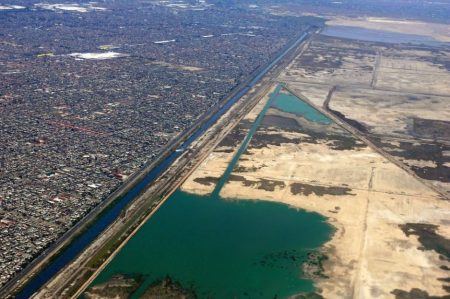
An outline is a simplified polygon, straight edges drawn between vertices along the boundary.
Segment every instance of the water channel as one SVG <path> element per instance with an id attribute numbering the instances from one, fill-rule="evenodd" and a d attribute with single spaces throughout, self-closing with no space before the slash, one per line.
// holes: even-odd
<path id="1" fill-rule="evenodd" d="M 53 259 L 18 292 L 14 297 L 18 299 L 24 299 L 29 298 L 78 255 L 106 229 L 110 225 L 118 218 L 122 210 L 134 199 L 140 194 L 165 170 L 182 154 L 182 151 L 174 151 L 157 166 L 153 169 L 135 186 L 124 196 L 98 217 L 94 224 L 90 226 L 66 248 L 58 255 Z M 307 32 L 303 34 L 277 54 L 269 64 L 258 70 L 250 82 L 232 97 L 216 112 L 206 121 L 187 139 L 177 148 L 182 150 L 186 148 L 210 127 L 244 95 L 288 53 L 299 45 L 306 37 Z"/>
<path id="2" fill-rule="evenodd" d="M 279 203 L 241 199 L 222 199 L 219 194 L 243 152 L 246 150 L 269 108 L 276 108 L 282 101 L 287 101 L 287 106 L 282 105 L 286 109 L 318 122 L 331 121 L 316 110 L 294 96 L 279 92 L 283 86 L 279 85 L 272 94 L 270 98 L 256 119 L 212 193 L 206 196 L 190 194 L 177 190 L 155 214 L 133 237 L 94 281 L 93 285 L 103 285 L 118 275 L 125 277 L 133 277 L 139 281 L 139 287 L 132 292 L 131 298 L 144 298 L 147 291 L 156 283 L 168 277 L 190 291 L 198 298 L 286 298 L 295 294 L 313 292 L 314 288 L 313 281 L 302 276 L 302 264 L 307 261 L 307 255 L 321 247 L 330 238 L 332 228 L 321 215 L 290 207 Z"/>

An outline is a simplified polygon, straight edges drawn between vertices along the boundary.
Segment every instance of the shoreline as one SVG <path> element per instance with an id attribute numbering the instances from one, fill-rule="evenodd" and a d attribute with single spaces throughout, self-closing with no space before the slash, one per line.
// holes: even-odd
<path id="1" fill-rule="evenodd" d="M 71 298 L 76 298 L 80 296 L 110 262 L 139 230 L 157 211 L 165 202 L 185 181 L 196 169 L 195 165 L 189 170 L 187 174 L 183 174 L 183 180 L 179 181 L 173 186 L 171 186 L 169 193 L 165 194 L 165 195 L 161 202 L 146 216 L 142 220 L 138 221 L 138 226 L 132 229 L 132 233 L 128 234 L 124 241 L 122 241 L 118 248 L 113 251 L 113 252 L 90 277 L 89 280 L 84 283 Z M 199 159 L 200 163 L 213 151 L 215 147 L 221 140 L 220 136 L 215 144 L 208 149 L 206 153 L 202 154 L 202 158 Z M 223 118 L 227 118 L 226 114 L 221 117 Z M 211 134 L 213 132 L 206 132 L 205 135 L 209 133 Z M 222 132 L 223 136 L 227 134 Z M 176 160 L 173 164 L 177 164 Z M 259 102 L 255 100 L 256 104 Z M 142 196 L 145 197 L 145 194 Z M 226 113 L 230 113 L 230 111 Z"/>
<path id="2" fill-rule="evenodd" d="M 343 150 L 333 149 L 330 142 L 323 141 L 315 143 L 302 142 L 303 132 L 277 133 L 283 136 L 279 144 L 271 144 L 263 128 L 260 132 L 260 141 L 248 149 L 233 172 L 234 176 L 222 189 L 221 198 L 233 200 L 239 198 L 277 202 L 323 215 L 336 230 L 330 240 L 321 247 L 321 251 L 330 258 L 322 263 L 327 277 L 314 280 L 318 289 L 325 298 L 345 297 L 362 298 L 371 297 L 371 282 L 377 283 L 379 293 L 388 297 L 397 292 L 406 292 L 413 288 L 419 288 L 434 296 L 445 295 L 438 278 L 445 274 L 438 262 L 431 266 L 430 262 L 439 259 L 437 252 L 420 250 L 421 244 L 416 238 L 407 236 L 401 226 L 425 218 L 432 223 L 440 222 L 445 213 L 446 201 L 441 199 L 441 194 L 422 180 L 375 149 L 344 123 L 325 110 L 325 115 L 330 117 L 345 136 L 349 135 L 363 145 Z M 208 194 L 215 188 L 209 185 L 223 169 L 239 145 L 219 148 L 197 170 L 182 187 L 184 191 L 201 194 Z M 405 273 L 403 277 L 414 277 L 399 284 L 395 273 L 388 271 L 394 266 Z M 292 191 L 295 185 L 302 186 L 299 193 Z M 418 256 L 418 260 L 405 263 L 412 256 Z M 264 147 L 259 144 L 265 140 L 269 141 Z M 323 110 L 307 101 L 322 113 Z M 430 205 L 434 207 L 432 211 L 428 211 Z"/>
<path id="3" fill-rule="evenodd" d="M 315 31 L 310 30 L 301 36 L 295 39 L 292 43 L 287 45 L 284 49 L 284 53 L 282 58 L 277 58 L 275 61 L 276 66 L 273 69 L 274 62 L 270 63 L 269 66 L 260 67 L 262 69 L 266 69 L 270 68 L 267 73 L 264 77 L 258 76 L 254 78 L 250 78 L 248 81 L 252 82 L 256 85 L 250 90 L 247 90 L 245 95 L 236 103 L 226 113 L 221 116 L 219 121 L 209 129 L 214 128 L 216 131 L 219 122 L 226 122 L 225 126 L 229 126 L 227 118 L 229 115 L 227 114 L 235 114 L 240 112 L 234 112 L 238 107 L 236 107 L 244 104 L 237 104 L 244 101 L 246 97 L 252 97 L 253 99 L 259 97 L 261 92 L 261 86 L 265 86 L 267 89 L 267 82 L 264 83 L 264 81 L 270 81 L 274 74 L 278 75 L 289 61 L 296 56 L 297 52 L 303 49 L 302 45 L 305 45 L 309 39 L 309 34 L 313 34 L 318 30 L 314 29 Z M 41 298 L 47 298 L 48 296 L 48 288 L 39 291 L 37 297 Z M 51 289 L 54 284 L 54 281 L 59 279 L 57 278 L 64 274 L 61 273 L 54 277 L 48 285 Z M 208 133 L 206 132 L 197 140 L 192 144 L 196 144 L 207 138 Z M 147 196 L 150 194 L 155 194 L 154 190 L 151 188 L 141 196 L 143 197 Z M 129 209 L 137 209 L 137 205 L 135 201 Z M 182 159 L 188 151 L 184 151 L 178 159 Z M 170 168 L 162 177 L 166 177 L 168 172 L 170 172 Z M 261 80 L 262 77 L 262 82 L 256 83 L 255 79 Z M 59 291 L 64 288 L 65 283 L 63 286 L 59 287 Z M 181 175 L 185 180 L 186 177 L 187 176 Z M 276 57 L 280 57 L 278 53 Z M 246 112 L 245 109 L 243 116 Z M 76 261 L 72 262 L 76 264 Z M 177 164 L 178 162 L 173 163 Z M 238 118 L 242 117 L 242 115 Z M 128 212 L 125 214 L 129 214 Z"/>
<path id="4" fill-rule="evenodd" d="M 191 219 L 196 224 L 192 226 L 197 227 L 199 221 L 195 221 L 196 210 L 200 210 L 199 215 L 209 211 L 217 221 L 208 221 L 209 238 L 191 245 L 199 250 L 188 250 L 187 252 L 201 251 L 203 254 L 189 254 L 191 262 L 188 269 L 181 265 L 166 273 L 166 268 L 157 266 L 148 272 L 149 266 L 156 260 L 172 261 L 172 257 L 176 261 L 180 259 L 172 255 L 167 255 L 162 252 L 160 247 L 156 244 L 149 246 L 141 244 L 144 239 L 147 245 L 149 240 L 154 240 L 148 235 L 154 232 L 156 227 L 165 228 L 160 222 L 167 223 L 164 219 L 172 219 L 174 214 L 165 209 L 163 215 L 159 215 L 136 235 L 135 239 L 128 243 L 121 253 L 95 280 L 86 292 L 88 298 L 102 298 L 103 292 L 107 290 L 117 274 L 129 278 L 133 277 L 132 272 L 137 277 L 145 277 L 133 293 L 132 298 L 137 297 L 150 285 L 157 284 L 160 277 L 168 277 L 178 283 L 186 289 L 190 290 L 188 281 L 195 280 L 196 287 L 191 290 L 202 297 L 203 292 L 210 293 L 216 293 L 217 298 L 225 298 L 223 294 L 228 290 L 239 293 L 245 291 L 248 286 L 248 291 L 254 290 L 254 280 L 251 284 L 253 288 L 241 283 L 234 284 L 230 281 L 243 281 L 243 277 L 238 274 L 206 279 L 200 275 L 187 276 L 183 275 L 184 270 L 193 270 L 197 266 L 212 271 L 219 269 L 223 262 L 204 263 L 205 257 L 208 261 L 212 256 L 223 257 L 226 265 L 233 264 L 231 260 L 227 262 L 228 258 L 240 261 L 241 271 L 248 270 L 256 276 L 259 276 L 255 273 L 266 273 L 265 277 L 271 277 L 275 279 L 272 284 L 267 290 L 277 289 L 277 285 L 289 286 L 289 280 L 297 287 L 282 290 L 289 291 L 281 293 L 292 295 L 300 293 L 309 294 L 315 291 L 312 287 L 320 271 L 322 258 L 321 249 L 333 233 L 334 229 L 321 214 L 300 209 L 296 210 L 283 203 L 251 200 L 229 200 L 207 196 L 199 196 L 183 192 L 178 189 L 167 204 L 171 206 L 169 210 L 174 211 L 189 212 L 178 221 L 175 229 L 172 229 L 170 235 L 185 235 L 184 223 Z M 292 221 L 283 221 L 284 217 L 294 217 L 302 227 L 307 228 L 314 222 L 317 234 L 310 232 L 308 237 L 294 233 L 293 238 L 302 241 L 294 247 L 291 241 L 281 242 L 279 246 L 269 246 L 260 257 L 256 259 L 258 264 L 263 261 L 270 264 L 274 263 L 289 270 L 282 270 L 283 276 L 277 276 L 278 270 L 267 272 L 267 265 L 261 264 L 255 269 L 253 238 L 255 231 L 243 229 L 241 224 L 255 221 L 263 223 L 270 223 L 269 219 L 254 218 L 250 210 L 257 211 L 263 209 L 266 213 L 271 211 L 276 223 L 285 223 L 282 227 L 287 228 L 291 225 Z M 225 215 L 234 215 L 237 224 L 229 224 L 237 239 L 242 241 L 241 245 L 243 249 L 242 253 L 230 254 L 228 249 L 237 241 L 232 241 L 229 246 L 225 245 L 225 249 L 216 248 L 211 255 L 205 254 L 205 249 L 214 247 L 221 238 L 211 233 L 211 227 L 216 228 L 218 224 L 222 227 L 221 215 L 224 211 Z M 147 256 L 139 257 L 140 264 L 128 267 L 128 258 L 135 261 L 139 252 L 147 252 Z M 228 281 L 228 288 L 210 288 L 218 281 Z M 268 234 L 266 240 L 279 240 L 279 234 Z M 170 244 L 175 244 L 180 237 L 168 238 Z M 230 274 L 228 266 L 224 266 L 222 270 L 226 273 Z M 303 269 L 307 270 L 305 264 L 310 271 L 304 271 L 305 275 L 301 275 Z M 280 218 L 279 210 L 283 211 Z M 246 202 L 244 206 L 239 202 Z M 150 247 L 157 247 L 152 251 Z M 289 257 L 282 257 L 287 253 Z M 273 245 L 277 242 L 268 242 Z M 264 214 L 258 213 L 256 215 L 260 216 Z M 186 208 L 193 205 L 192 209 Z M 228 214 L 231 208 L 232 214 Z M 245 231 L 242 235 L 239 231 Z M 255 235 L 261 235 L 257 231 Z M 232 236 L 230 240 L 236 240 Z M 244 235 L 246 240 L 242 239 Z M 285 298 L 284 294 L 281 298 Z"/>

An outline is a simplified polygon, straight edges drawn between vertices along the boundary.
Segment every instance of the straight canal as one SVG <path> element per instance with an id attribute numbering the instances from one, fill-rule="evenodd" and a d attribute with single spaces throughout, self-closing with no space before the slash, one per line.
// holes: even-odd
<path id="1" fill-rule="evenodd" d="M 330 239 L 333 229 L 321 215 L 291 208 L 287 205 L 271 202 L 240 199 L 221 199 L 220 191 L 260 125 L 268 109 L 282 107 L 283 111 L 289 111 L 316 122 L 329 122 L 328 118 L 304 102 L 293 96 L 280 92 L 280 84 L 271 95 L 267 103 L 258 116 L 211 194 L 203 196 L 186 193 L 178 189 L 154 215 L 138 231 L 99 275 L 83 298 L 94 298 L 99 295 L 103 296 L 112 290 L 111 286 L 124 284 L 128 286 L 120 290 L 125 297 L 136 298 L 155 298 L 170 291 L 177 298 L 173 292 L 178 287 L 178 297 L 183 294 L 188 298 L 286 298 L 297 294 L 314 292 L 313 282 L 302 275 L 302 266 L 308 259 L 308 254 L 314 252 Z M 167 285 L 167 281 L 174 283 L 177 287 Z"/>
<path id="2" fill-rule="evenodd" d="M 59 254 L 53 259 L 18 292 L 14 297 L 18 299 L 22 299 L 29 298 L 52 278 L 56 274 L 65 267 L 91 243 L 110 225 L 120 216 L 122 210 L 140 194 L 181 155 L 182 151 L 174 151 L 153 169 L 123 197 L 116 201 L 112 206 L 107 208 L 96 220 L 95 222 L 86 229 Z M 259 70 L 249 82 L 249 83 L 233 96 L 216 112 L 199 127 L 191 136 L 181 143 L 178 149 L 182 150 L 186 148 L 210 127 L 244 95 L 287 54 L 301 43 L 308 35 L 306 32 L 286 47 L 279 53 L 275 57 L 269 64 Z M 5 289 L 13 287 L 13 281 L 5 286 Z M 27 275 L 23 273 L 19 277 Z M 16 281 L 21 278 L 15 278 Z"/>

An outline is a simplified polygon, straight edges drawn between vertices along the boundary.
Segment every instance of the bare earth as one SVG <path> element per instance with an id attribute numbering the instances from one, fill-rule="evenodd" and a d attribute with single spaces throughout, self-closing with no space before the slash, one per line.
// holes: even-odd
<path id="1" fill-rule="evenodd" d="M 450 91 L 450 48 L 435 48 L 428 46 L 398 45 L 351 40 L 320 36 L 311 42 L 309 49 L 302 55 L 296 58 L 279 78 L 292 88 L 301 93 L 317 106 L 332 110 L 336 116 L 350 120 L 349 124 L 355 127 L 369 139 L 400 162 L 406 165 L 421 178 L 425 179 L 441 190 L 446 197 L 450 196 L 450 157 L 444 153 L 450 151 Z"/>
<path id="2" fill-rule="evenodd" d="M 263 190 L 258 183 L 247 187 L 240 181 L 230 181 L 222 191 L 221 196 L 225 198 L 243 198 L 275 201 L 285 203 L 295 207 L 317 212 L 327 216 L 337 230 L 333 238 L 326 246 L 325 251 L 331 260 L 327 265 L 326 274 L 331 278 L 320 281 L 317 286 L 323 290 L 322 295 L 326 298 L 372 298 L 375 293 L 383 298 L 394 297 L 389 293 L 395 289 L 409 290 L 415 288 L 426 290 L 429 294 L 438 295 L 446 294 L 438 278 L 446 277 L 447 272 L 439 267 L 443 264 L 436 252 L 419 250 L 420 244 L 415 236 L 407 237 L 398 225 L 413 222 L 434 223 L 446 227 L 442 233 L 448 238 L 450 234 L 446 221 L 450 217 L 449 202 L 442 199 L 435 193 L 375 152 L 368 147 L 358 150 L 340 151 L 332 150 L 325 144 L 287 144 L 249 150 L 250 154 L 243 155 L 238 166 L 258 170 L 232 173 L 243 177 L 248 181 L 258 181 L 262 179 L 283 182 L 285 187 L 277 187 L 272 191 Z M 225 168 L 232 155 L 213 153 L 182 187 L 186 192 L 205 193 L 211 192 L 213 185 L 207 186 L 193 182 L 197 177 L 218 177 Z M 293 194 L 291 186 L 296 183 L 317 186 L 347 188 L 351 190 L 349 195 L 312 194 Z M 301 134 L 290 133 L 289 137 L 301 137 Z"/>
<path id="3" fill-rule="evenodd" d="M 329 258 L 325 265 L 325 278 L 317 280 L 318 292 L 325 298 L 432 298 L 448 298 L 450 291 L 448 282 L 450 262 L 450 211 L 448 171 L 449 163 L 449 137 L 433 127 L 445 129 L 450 116 L 449 95 L 450 71 L 437 63 L 430 62 L 431 50 L 404 48 L 400 49 L 368 42 L 352 42 L 318 36 L 305 53 L 294 60 L 279 79 L 338 122 L 327 126 L 309 123 L 300 117 L 271 108 L 265 115 L 297 122 L 297 129 L 287 129 L 267 121 L 258 130 L 220 194 L 225 199 L 240 198 L 273 201 L 325 215 L 336 230 L 331 240 L 325 245 L 324 252 Z M 268 96 L 227 136 L 182 185 L 184 191 L 201 194 L 210 193 L 247 132 L 248 124 L 255 119 L 268 97 Z M 345 123 L 343 116 L 355 121 L 341 127 L 338 123 Z M 356 123 L 358 128 L 349 132 L 345 128 Z M 443 51 L 441 59 L 447 61 L 450 53 Z M 330 90 L 329 105 L 322 108 Z M 369 145 L 361 140 L 371 140 Z"/>

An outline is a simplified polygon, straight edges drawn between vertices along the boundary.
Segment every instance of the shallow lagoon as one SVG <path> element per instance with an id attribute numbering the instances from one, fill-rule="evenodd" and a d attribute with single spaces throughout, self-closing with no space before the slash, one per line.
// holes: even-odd
<path id="1" fill-rule="evenodd" d="M 331 121 L 317 110 L 292 95 L 280 92 L 282 87 L 280 84 L 274 91 L 243 142 L 211 195 L 205 196 L 190 194 L 177 190 L 157 212 L 145 224 L 118 254 L 93 283 L 93 285 L 104 283 L 119 274 L 139 278 L 141 284 L 131 298 L 139 298 L 151 285 L 168 277 L 173 281 L 180 283 L 182 287 L 193 291 L 198 298 L 285 298 L 295 294 L 314 291 L 313 281 L 302 276 L 302 264 L 308 260 L 307 255 L 321 247 L 331 236 L 332 228 L 321 215 L 273 202 L 238 199 L 233 200 L 219 198 L 220 191 L 238 160 L 246 148 L 269 107 L 273 107 L 303 116 L 311 121 L 330 123 Z"/>
<path id="2" fill-rule="evenodd" d="M 312 281 L 301 277 L 301 264 L 306 261 L 308 253 L 321 246 L 329 239 L 331 228 L 319 214 L 294 209 L 282 204 L 261 201 L 239 200 L 223 200 L 176 191 L 157 212 L 137 233 L 112 261 L 95 281 L 94 284 L 105 282 L 115 274 L 142 275 L 144 282 L 132 297 L 137 298 L 154 282 L 168 276 L 186 288 L 191 288 L 199 298 L 243 298 L 272 298 L 276 296 L 283 298 L 301 292 L 310 292 L 314 290 Z"/>
<path id="3" fill-rule="evenodd" d="M 274 100 L 272 106 L 273 107 L 280 110 L 284 112 L 292 113 L 303 117 L 309 121 L 321 123 L 326 125 L 331 124 L 331 120 L 329 118 L 313 107 L 305 102 L 299 99 L 295 96 L 289 93 L 280 93 Z"/>

